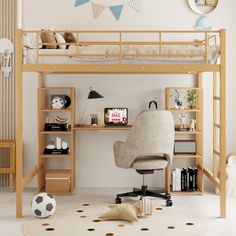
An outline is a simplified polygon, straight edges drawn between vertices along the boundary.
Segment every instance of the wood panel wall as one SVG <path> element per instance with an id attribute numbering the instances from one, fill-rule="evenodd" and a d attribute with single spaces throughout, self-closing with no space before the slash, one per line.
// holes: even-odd
<path id="1" fill-rule="evenodd" d="M 15 140 L 15 73 L 13 69 L 13 71 L 10 76 L 11 77 L 5 78 L 0 72 L 0 140 Z M 17 25 L 17 0 L 0 0 L 0 38 L 9 38 L 13 42 L 15 42 L 15 32 Z M 9 186 L 9 176 L 5 174 L 0 174 L 0 186 Z M 11 60 L 11 64 L 13 68 L 15 64 L 15 59 L 14 54 Z M 0 56 L 0 69 L 3 62 L 3 58 L 4 57 Z"/>

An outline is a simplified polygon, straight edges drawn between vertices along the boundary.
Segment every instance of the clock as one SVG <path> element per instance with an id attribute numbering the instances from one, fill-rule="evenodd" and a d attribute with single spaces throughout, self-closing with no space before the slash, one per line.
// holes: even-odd
<path id="1" fill-rule="evenodd" d="M 62 94 L 58 94 L 60 95 L 51 95 L 51 105 L 52 109 L 59 109 L 68 108 L 70 106 L 71 102 L 71 100 L 69 96 Z"/>

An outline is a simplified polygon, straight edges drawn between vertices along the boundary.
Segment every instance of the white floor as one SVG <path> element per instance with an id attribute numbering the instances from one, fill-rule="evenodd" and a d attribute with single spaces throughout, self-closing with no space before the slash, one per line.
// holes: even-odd
<path id="1" fill-rule="evenodd" d="M 204 219 L 208 222 L 209 228 L 209 236 L 236 236 L 236 198 L 228 198 L 227 203 L 227 218 L 223 219 L 219 218 L 219 197 L 213 194 L 206 193 L 202 196 L 173 196 L 174 207 L 176 210 L 180 210 L 190 212 L 196 216 Z M 34 190 L 26 190 L 24 194 L 24 211 L 23 209 L 24 218 L 20 219 L 15 219 L 15 193 L 9 193 L 7 189 L 0 189 L 0 236 L 22 236 L 21 228 L 23 222 L 34 219 L 32 217 L 30 205 L 31 200 L 35 193 Z M 85 188 L 87 189 L 79 189 L 71 196 L 56 196 L 57 208 L 63 208 L 85 202 L 89 200 L 107 203 L 113 203 L 115 194 L 121 192 L 128 190 L 126 189 L 91 189 Z M 155 199 L 155 204 L 162 206 L 166 202 L 160 199 Z"/>

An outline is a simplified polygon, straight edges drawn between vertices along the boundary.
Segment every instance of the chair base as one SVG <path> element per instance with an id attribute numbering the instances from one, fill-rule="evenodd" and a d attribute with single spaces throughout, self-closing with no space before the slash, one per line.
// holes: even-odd
<path id="1" fill-rule="evenodd" d="M 166 200 L 166 206 L 172 206 L 173 204 L 171 199 L 171 195 L 169 193 L 165 193 L 165 190 L 154 190 L 152 191 L 147 189 L 149 188 L 145 185 L 143 185 L 141 189 L 135 188 L 134 188 L 132 192 L 128 192 L 119 194 L 117 194 L 116 199 L 116 204 L 120 204 L 122 202 L 121 199 L 123 197 L 129 197 L 148 196 L 161 198 Z"/>

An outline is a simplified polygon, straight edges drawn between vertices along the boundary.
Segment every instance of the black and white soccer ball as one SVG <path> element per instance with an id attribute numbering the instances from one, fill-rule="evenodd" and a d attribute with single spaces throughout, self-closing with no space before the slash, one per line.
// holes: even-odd
<path id="1" fill-rule="evenodd" d="M 54 213 L 56 209 L 56 202 L 54 197 L 46 193 L 40 193 L 34 197 L 31 203 L 31 207 L 33 212 L 36 217 L 42 218 L 46 218 L 54 214 Z"/>

